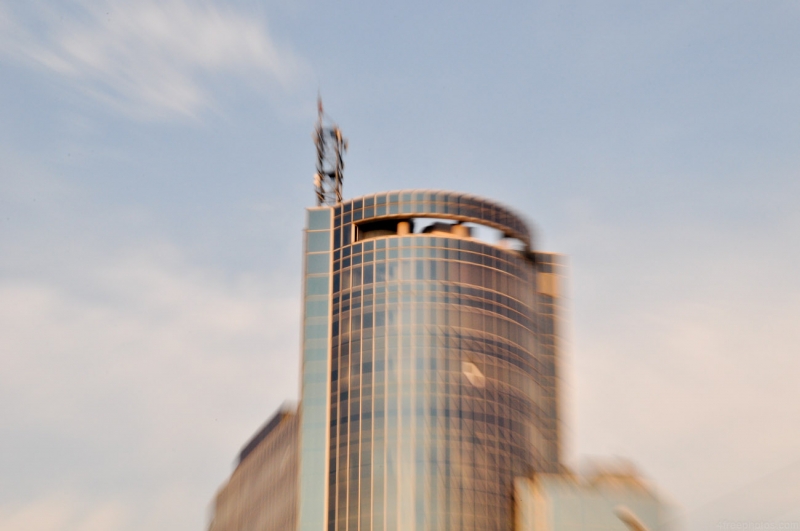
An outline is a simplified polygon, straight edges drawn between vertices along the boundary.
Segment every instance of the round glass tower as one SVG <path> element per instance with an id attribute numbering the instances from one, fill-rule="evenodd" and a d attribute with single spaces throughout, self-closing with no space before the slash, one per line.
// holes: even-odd
<path id="1" fill-rule="evenodd" d="M 327 410 L 327 530 L 332 531 L 511 530 L 513 477 L 530 475 L 532 471 L 555 471 L 559 464 L 552 315 L 544 317 L 537 278 L 543 270 L 531 244 L 531 235 L 524 221 L 506 208 L 477 197 L 451 192 L 401 191 L 362 197 L 331 207 L 329 300 Z M 503 239 L 493 243 L 478 240 L 475 226 L 486 226 L 502 233 Z"/>

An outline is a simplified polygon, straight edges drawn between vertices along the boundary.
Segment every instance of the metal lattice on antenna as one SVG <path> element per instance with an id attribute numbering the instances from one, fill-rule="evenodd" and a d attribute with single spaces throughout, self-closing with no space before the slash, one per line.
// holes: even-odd
<path id="1" fill-rule="evenodd" d="M 318 206 L 335 204 L 342 202 L 342 187 L 344 162 L 343 155 L 347 151 L 348 143 L 338 126 L 327 121 L 327 126 L 321 98 L 318 98 L 318 119 L 313 136 L 317 152 L 317 166 L 314 181 Z"/>

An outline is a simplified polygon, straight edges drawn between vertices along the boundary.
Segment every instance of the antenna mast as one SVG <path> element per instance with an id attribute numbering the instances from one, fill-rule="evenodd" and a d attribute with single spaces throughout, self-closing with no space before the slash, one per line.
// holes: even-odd
<path id="1" fill-rule="evenodd" d="M 318 119 L 313 136 L 317 154 L 317 161 L 316 172 L 314 176 L 314 182 L 318 206 L 336 204 L 342 202 L 342 187 L 344 162 L 343 156 L 347 149 L 349 143 L 342 135 L 341 131 L 337 125 L 330 123 L 326 125 L 322 102 L 318 96 Z"/>

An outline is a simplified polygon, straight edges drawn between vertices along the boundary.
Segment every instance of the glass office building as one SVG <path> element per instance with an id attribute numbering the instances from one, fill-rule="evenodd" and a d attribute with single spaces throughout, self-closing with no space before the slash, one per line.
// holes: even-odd
<path id="1" fill-rule="evenodd" d="M 305 531 L 510 530 L 513 526 L 513 478 L 560 470 L 559 451 L 557 352 L 558 256 L 534 251 L 530 229 L 518 215 L 491 201 L 459 193 L 427 191 L 398 191 L 362 197 L 332 206 L 309 208 L 305 236 L 303 353 L 300 440 L 298 529 Z M 481 241 L 485 226 L 503 235 L 499 241 Z"/>

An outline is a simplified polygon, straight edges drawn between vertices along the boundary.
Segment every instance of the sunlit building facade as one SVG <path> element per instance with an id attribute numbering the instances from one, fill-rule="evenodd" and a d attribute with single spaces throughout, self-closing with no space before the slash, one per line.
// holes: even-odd
<path id="1" fill-rule="evenodd" d="M 294 410 L 281 409 L 251 439 L 240 452 L 237 466 L 228 481 L 216 495 L 209 531 L 283 531 L 295 529 L 297 518 L 298 450 L 299 418 Z"/>
<path id="2" fill-rule="evenodd" d="M 459 193 L 424 191 L 399 191 L 366 196 L 334 205 L 309 208 L 305 234 L 303 354 L 299 460 L 298 529 L 305 531 L 424 531 L 445 530 L 504 531 L 512 529 L 514 478 L 561 470 L 558 404 L 558 298 L 559 256 L 535 251 L 530 230 L 521 217 L 491 201 Z M 477 236 L 490 229 L 501 235 L 498 241 L 485 241 Z"/>

